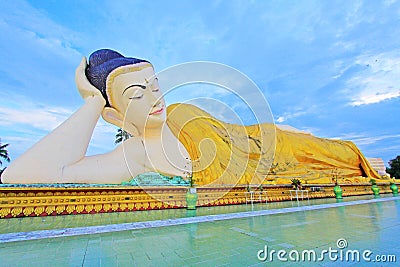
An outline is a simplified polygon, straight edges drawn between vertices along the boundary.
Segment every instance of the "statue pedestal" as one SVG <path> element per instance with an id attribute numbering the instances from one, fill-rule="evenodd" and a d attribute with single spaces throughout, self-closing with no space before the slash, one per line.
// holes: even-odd
<path id="1" fill-rule="evenodd" d="M 95 186 L 89 185 L 62 185 L 58 184 L 53 186 L 17 185 L 0 185 L 0 218 L 8 218 L 34 216 L 51 216 L 60 215 L 117 212 L 131 212 L 158 209 L 187 208 L 186 194 L 188 190 L 187 186 L 151 186 L 143 187 L 135 186 L 99 185 Z M 246 185 L 233 186 L 228 185 L 224 186 L 204 187 L 196 187 L 197 199 L 195 207 L 240 204 L 245 204 L 251 199 L 250 195 L 246 196 Z M 329 198 L 333 197 L 333 184 L 323 184 L 313 185 L 309 184 L 304 188 L 308 189 L 318 185 L 320 191 L 306 190 L 297 192 L 289 185 L 264 185 L 263 195 L 268 191 L 268 202 L 287 201 L 298 199 Z M 363 184 L 342 184 L 341 187 L 347 196 L 365 195 L 370 193 L 371 184 L 365 183 Z M 393 194 L 389 184 L 380 186 L 380 194 Z M 259 199 L 258 191 L 254 192 L 253 199 L 256 203 L 264 199 Z"/>

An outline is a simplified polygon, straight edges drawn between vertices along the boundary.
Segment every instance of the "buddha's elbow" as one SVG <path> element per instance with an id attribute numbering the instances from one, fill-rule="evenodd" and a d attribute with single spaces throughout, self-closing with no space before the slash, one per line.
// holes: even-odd
<path id="1" fill-rule="evenodd" d="M 5 184 L 22 184 L 35 183 L 34 179 L 33 178 L 35 175 L 35 171 L 28 167 L 22 167 L 18 164 L 15 164 L 15 162 L 12 162 L 4 171 L 1 176 L 1 182 Z"/>
<path id="2" fill-rule="evenodd" d="M 9 183 L 14 183 L 12 177 L 14 176 L 13 173 L 13 168 L 8 167 L 2 172 L 4 173 L 2 173 L 0 178 L 2 183 L 6 184 Z"/>

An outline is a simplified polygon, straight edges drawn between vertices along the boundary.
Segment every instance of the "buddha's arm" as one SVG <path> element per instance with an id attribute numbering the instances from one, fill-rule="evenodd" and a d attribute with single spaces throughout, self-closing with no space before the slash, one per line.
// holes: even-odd
<path id="1" fill-rule="evenodd" d="M 125 161 L 124 156 L 123 145 L 119 145 L 116 149 L 108 153 L 85 157 L 75 163 L 64 168 L 63 173 L 62 182 L 67 183 L 102 183 L 111 184 L 113 183 L 118 184 L 131 178 L 131 174 L 127 164 Z M 135 172 L 135 176 L 137 170 L 136 165 L 133 169 Z"/>
<path id="2" fill-rule="evenodd" d="M 63 168 L 79 161 L 84 157 L 95 126 L 104 107 L 106 101 L 100 96 L 97 95 L 85 98 L 85 104 L 63 123 L 37 143 L 22 155 L 11 163 L 2 176 L 3 183 L 50 183 L 61 182 L 63 177 Z"/>
<path id="3" fill-rule="evenodd" d="M 141 140 L 133 137 L 118 146 L 112 151 L 108 153 L 97 155 L 84 157 L 79 161 L 65 167 L 63 171 L 63 178 L 62 182 L 75 183 L 121 183 L 122 181 L 126 181 L 139 174 L 145 172 L 145 151 Z"/>

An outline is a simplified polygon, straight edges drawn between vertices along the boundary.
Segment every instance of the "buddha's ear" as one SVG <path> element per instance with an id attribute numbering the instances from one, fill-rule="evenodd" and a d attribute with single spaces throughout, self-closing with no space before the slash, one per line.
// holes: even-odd
<path id="1" fill-rule="evenodd" d="M 127 125 L 124 125 L 124 116 L 117 110 L 111 107 L 105 107 L 102 112 L 102 116 L 104 120 L 120 128 L 125 130 L 134 136 L 138 136 L 139 135 L 139 131 L 138 130 L 135 126 L 131 124 Z"/>
<path id="2" fill-rule="evenodd" d="M 120 128 L 122 128 L 123 122 L 123 117 L 121 113 L 115 109 L 110 107 L 105 107 L 102 112 L 102 116 L 104 120 Z"/>

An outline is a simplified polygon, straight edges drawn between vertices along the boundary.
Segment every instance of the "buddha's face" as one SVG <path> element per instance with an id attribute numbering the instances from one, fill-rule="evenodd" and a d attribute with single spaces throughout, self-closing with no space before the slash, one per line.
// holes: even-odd
<path id="1" fill-rule="evenodd" d="M 153 68 L 150 64 L 146 63 L 143 67 L 137 70 L 125 73 L 119 74 L 115 76 L 111 84 L 111 88 L 109 97 L 111 106 L 120 113 L 123 118 L 122 127 L 128 129 L 129 129 L 129 124 L 135 126 L 141 134 L 147 128 L 161 127 L 166 120 L 166 109 L 164 100 L 159 86 L 157 77 L 155 75 Z"/>

